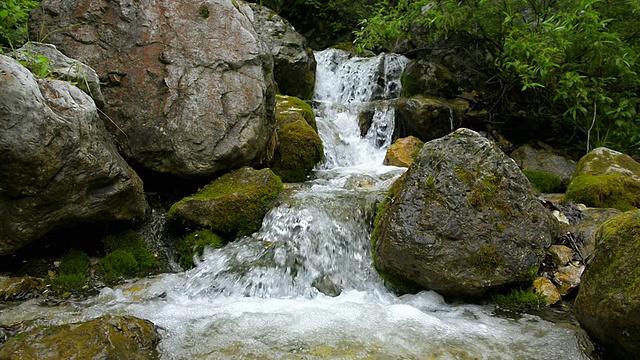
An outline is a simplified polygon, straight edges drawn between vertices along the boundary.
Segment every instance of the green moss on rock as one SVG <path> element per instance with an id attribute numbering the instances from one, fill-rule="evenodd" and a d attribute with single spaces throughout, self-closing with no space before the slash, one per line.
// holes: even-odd
<path id="1" fill-rule="evenodd" d="M 256 170 L 248 167 L 244 167 L 218 178 L 193 195 L 184 198 L 170 208 L 167 216 L 170 221 L 182 221 L 185 225 L 200 229 L 208 229 L 218 234 L 226 240 L 232 241 L 237 237 L 251 234 L 259 229 L 265 214 L 275 203 L 276 199 L 283 188 L 282 181 L 269 169 Z"/>
<path id="2" fill-rule="evenodd" d="M 61 259 L 58 271 L 58 275 L 53 279 L 52 284 L 55 290 L 61 292 L 65 292 L 78 291 L 84 286 L 87 279 L 87 274 L 90 264 L 90 258 L 86 253 L 72 249 Z"/>
<path id="3" fill-rule="evenodd" d="M 277 94 L 276 99 L 276 122 L 279 127 L 298 120 L 302 117 L 313 129 L 317 134 L 317 126 L 315 116 L 310 105 L 304 101 L 296 97 Z"/>
<path id="4" fill-rule="evenodd" d="M 277 131 L 279 142 L 279 146 L 275 153 L 272 170 L 286 182 L 301 182 L 306 181 L 309 175 L 317 163 L 321 162 L 324 158 L 324 148 L 321 140 L 314 130 L 305 121 L 297 121 L 284 125 Z"/>
<path id="5" fill-rule="evenodd" d="M 108 236 L 103 239 L 103 243 L 106 254 L 98 263 L 96 272 L 107 284 L 114 284 L 121 280 L 121 279 L 148 275 L 157 269 L 157 260 L 142 237 L 137 232 L 129 230 L 118 234 Z"/>
<path id="6" fill-rule="evenodd" d="M 525 312 L 533 310 L 538 310 L 546 306 L 545 296 L 533 292 L 519 289 L 513 289 L 506 294 L 496 294 L 492 297 L 492 301 L 499 307 L 505 310 L 517 312 Z"/>
<path id="7" fill-rule="evenodd" d="M 531 183 L 539 192 L 544 193 L 551 193 L 560 192 L 563 190 L 562 181 L 557 175 L 552 174 L 548 172 L 536 170 L 526 170 L 526 169 L 522 171 Z"/>
<path id="8" fill-rule="evenodd" d="M 638 358 L 640 354 L 640 334 L 637 330 L 640 324 L 640 210 L 636 209 L 617 216 L 605 222 L 598 230 L 596 237 L 596 248 L 581 278 L 580 290 L 575 302 L 576 316 L 585 330 L 608 349 L 618 353 L 615 358 Z"/>
<path id="9" fill-rule="evenodd" d="M 189 234 L 183 237 L 178 240 L 177 248 L 178 264 L 184 269 L 188 269 L 195 266 L 194 260 L 194 256 L 201 256 L 205 247 L 220 248 L 223 243 L 223 239 L 211 231 L 204 229 Z"/>

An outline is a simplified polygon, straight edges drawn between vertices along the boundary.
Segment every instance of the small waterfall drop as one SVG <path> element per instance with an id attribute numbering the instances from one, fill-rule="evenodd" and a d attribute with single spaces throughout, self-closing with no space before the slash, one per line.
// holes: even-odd
<path id="1" fill-rule="evenodd" d="M 195 268 L 187 272 L 163 275 L 113 289 L 105 288 L 98 297 L 63 309 L 51 307 L 24 308 L 17 312 L 0 312 L 0 321 L 12 316 L 52 323 L 86 320 L 106 313 L 132 315 L 151 320 L 161 329 L 162 337 L 159 347 L 162 359 L 334 359 L 357 358 L 382 359 L 540 359 L 555 358 L 587 360 L 577 331 L 529 316 L 518 319 L 493 317 L 489 306 L 446 303 L 437 293 L 428 291 L 399 297 L 385 289 L 383 281 L 371 265 L 370 237 L 372 212 L 390 185 L 405 169 L 382 166 L 385 150 L 390 145 L 394 129 L 393 99 L 400 95 L 400 75 L 408 60 L 400 55 L 384 54 L 370 58 L 354 58 L 344 51 L 329 49 L 315 54 L 318 64 L 314 108 L 316 112 L 319 133 L 324 143 L 327 160 L 316 169 L 316 179 L 289 190 L 279 205 L 267 214 L 259 231 L 216 250 L 207 249 Z"/>

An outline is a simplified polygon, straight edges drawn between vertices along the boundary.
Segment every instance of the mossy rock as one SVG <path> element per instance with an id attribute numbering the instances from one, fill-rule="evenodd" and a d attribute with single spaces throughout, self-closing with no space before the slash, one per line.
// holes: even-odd
<path id="1" fill-rule="evenodd" d="M 576 315 L 581 324 L 589 334 L 611 352 L 611 358 L 624 359 L 640 359 L 640 210 L 636 209 L 617 216 L 605 222 L 598 230 L 596 237 L 596 248 L 582 276 L 579 292 L 575 301 Z"/>
<path id="2" fill-rule="evenodd" d="M 301 182 L 306 181 L 317 163 L 321 162 L 324 158 L 324 148 L 321 140 L 315 131 L 304 121 L 299 120 L 292 123 L 285 124 L 277 130 L 279 145 L 275 153 L 271 167 L 274 173 L 281 177 L 283 182 Z"/>
<path id="3" fill-rule="evenodd" d="M 206 229 L 204 229 L 189 234 L 183 237 L 178 240 L 177 248 L 178 264 L 184 269 L 193 268 L 195 265 L 194 260 L 194 256 L 202 256 L 205 247 L 220 248 L 223 243 L 223 239 L 211 231 Z"/>
<path id="4" fill-rule="evenodd" d="M 122 279 L 148 275 L 157 270 L 157 261 L 154 255 L 144 241 L 141 235 L 132 230 L 113 235 L 108 236 L 103 239 L 103 244 L 107 254 L 98 262 L 96 272 L 106 283 L 111 285 L 117 283 Z"/>
<path id="5" fill-rule="evenodd" d="M 450 98 L 456 93 L 458 86 L 457 82 L 451 71 L 441 64 L 437 63 L 433 63 L 425 60 L 412 60 L 406 67 L 401 77 L 402 93 L 403 97 L 411 97 L 417 95 L 426 95 Z"/>
<path id="6" fill-rule="evenodd" d="M 546 306 L 546 300 L 544 296 L 533 292 L 519 289 L 513 289 L 505 294 L 494 294 L 492 297 L 492 301 L 501 309 L 514 312 L 528 312 L 534 310 L 540 310 Z"/>
<path id="7" fill-rule="evenodd" d="M 557 175 L 552 174 L 548 172 L 536 170 L 526 170 L 526 169 L 522 171 L 536 189 L 537 190 L 542 193 L 551 193 L 560 192 L 563 190 L 562 181 Z"/>
<path id="8" fill-rule="evenodd" d="M 237 237 L 248 235 L 258 230 L 267 211 L 275 205 L 275 201 L 283 188 L 282 181 L 269 169 L 256 170 L 248 167 L 244 167 L 240 169 L 227 174 L 215 180 L 193 195 L 184 198 L 172 206 L 167 215 L 170 221 L 181 221 L 184 225 L 199 229 L 209 229 L 229 241 L 233 240 Z"/>
<path id="9" fill-rule="evenodd" d="M 278 127 L 281 127 L 285 125 L 302 119 L 307 122 L 317 134 L 317 126 L 315 116 L 310 105 L 304 101 L 296 97 L 283 95 L 276 95 L 276 122 Z"/>
<path id="10" fill-rule="evenodd" d="M 161 338 L 152 322 L 129 316 L 105 316 L 84 323 L 45 327 L 40 327 L 13 337 L 0 347 L 0 359 L 40 359 L 45 360 L 52 359 L 122 359 L 151 360 L 160 359 L 156 348 Z"/>
<path id="11" fill-rule="evenodd" d="M 629 156 L 607 148 L 596 148 L 582 158 L 577 165 L 573 178 L 567 189 L 564 199 L 565 203 L 570 201 L 592 207 L 609 208 L 615 208 L 622 211 L 627 211 L 640 206 L 640 165 Z"/>

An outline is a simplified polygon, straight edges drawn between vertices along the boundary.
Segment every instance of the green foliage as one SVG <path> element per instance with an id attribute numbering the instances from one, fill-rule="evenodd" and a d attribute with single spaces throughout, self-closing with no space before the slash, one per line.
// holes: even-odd
<path id="1" fill-rule="evenodd" d="M 50 66 L 50 60 L 45 56 L 24 51 L 20 53 L 25 56 L 26 60 L 18 62 L 22 65 L 28 69 L 38 78 L 44 78 L 48 77 L 51 73 Z"/>
<path id="2" fill-rule="evenodd" d="M 499 307 L 505 310 L 520 312 L 525 312 L 533 310 L 538 310 L 546 306 L 544 296 L 535 293 L 531 291 L 527 291 L 518 289 L 515 289 L 505 295 L 501 294 L 496 294 L 492 297 L 492 301 Z"/>
<path id="3" fill-rule="evenodd" d="M 0 48 L 12 48 L 22 46 L 28 39 L 27 22 L 29 13 L 39 4 L 40 0 L 5 0 L 0 2 Z"/>
<path id="4" fill-rule="evenodd" d="M 71 249 L 61 260 L 58 271 L 58 275 L 53 279 L 52 283 L 55 289 L 62 292 L 75 291 L 80 290 L 84 285 L 86 281 L 86 275 L 89 268 L 90 262 L 89 256 L 83 252 Z"/>
<path id="5" fill-rule="evenodd" d="M 157 260 L 141 236 L 134 231 L 130 230 L 114 235 L 107 236 L 103 240 L 103 244 L 107 255 L 98 262 L 97 273 L 109 284 L 115 284 L 122 278 L 127 278 L 147 275 L 157 269 Z"/>
<path id="6" fill-rule="evenodd" d="M 531 102 L 528 106 L 544 115 L 553 116 L 577 129 L 586 141 L 587 150 L 595 146 L 609 146 L 624 151 L 640 151 L 640 119 L 638 115 L 640 80 L 638 76 L 640 64 L 640 32 L 637 25 L 640 20 L 640 3 L 635 0 L 503 0 L 444 0 L 437 2 L 426 0 L 400 0 L 395 8 L 383 0 L 376 16 L 362 21 L 355 44 L 361 49 L 392 48 L 398 41 L 411 38 L 410 28 L 423 28 L 433 43 L 454 33 L 463 33 L 475 38 L 482 39 L 494 56 L 497 76 L 504 88 L 502 94 L 508 98 L 515 88 L 521 90 Z"/>
<path id="7" fill-rule="evenodd" d="M 557 176 L 553 174 L 547 172 L 534 170 L 526 170 L 526 169 L 522 171 L 531 183 L 539 192 L 544 193 L 552 193 L 559 192 L 563 191 L 562 183 L 561 179 Z"/>
<path id="8" fill-rule="evenodd" d="M 217 235 L 211 231 L 206 229 L 191 233 L 179 239 L 177 246 L 178 264 L 184 269 L 188 269 L 195 266 L 194 260 L 194 256 L 202 256 L 205 247 L 220 248 L 224 241 Z"/>

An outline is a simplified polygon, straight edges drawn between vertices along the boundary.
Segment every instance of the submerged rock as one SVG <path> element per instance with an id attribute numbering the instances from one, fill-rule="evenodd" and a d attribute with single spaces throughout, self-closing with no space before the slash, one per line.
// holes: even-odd
<path id="1" fill-rule="evenodd" d="M 598 230 L 596 248 L 591 259 L 587 264 L 575 303 L 575 307 L 577 318 L 588 333 L 601 343 L 611 352 L 612 358 L 640 358 L 640 216 L 640 210 L 634 210 L 619 215 L 604 223 Z"/>
<path id="2" fill-rule="evenodd" d="M 295 30 L 293 26 L 286 20 L 267 7 L 256 4 L 249 4 L 253 12 L 252 21 L 257 32 L 270 49 L 274 58 L 274 77 L 277 84 L 279 93 L 293 96 L 307 100 L 311 99 L 314 90 L 316 62 L 314 55 L 305 38 Z"/>
<path id="3" fill-rule="evenodd" d="M 421 140 L 412 136 L 399 139 L 390 146 L 387 150 L 383 163 L 387 165 L 402 167 L 409 167 L 412 163 L 415 157 L 424 144 Z"/>
<path id="4" fill-rule="evenodd" d="M 127 359 L 148 360 L 159 359 L 159 355 L 156 349 L 160 337 L 154 326 L 150 321 L 128 316 L 105 316 L 83 323 L 39 328 L 14 336 L 0 347 L 0 358 L 15 360 L 39 359 L 43 360 L 52 359 Z"/>
<path id="5" fill-rule="evenodd" d="M 342 292 L 343 288 L 343 281 L 332 274 L 327 274 L 317 278 L 312 282 L 312 286 L 325 295 L 333 297 L 339 296 Z"/>
<path id="6" fill-rule="evenodd" d="M 245 3 L 225 0 L 187 1 L 118 0 L 103 2 L 88 0 L 44 0 L 30 15 L 30 31 L 34 39 L 40 33 L 48 34 L 47 41 L 53 43 L 66 55 L 80 60 L 95 69 L 104 85 L 105 111 L 110 120 L 106 122 L 125 156 L 142 166 L 158 172 L 175 174 L 187 178 L 200 178 L 248 165 L 259 159 L 274 130 L 275 88 L 273 78 L 273 59 L 271 52 L 257 34 L 247 14 L 250 10 Z"/>
<path id="7" fill-rule="evenodd" d="M 640 206 L 640 164 L 627 155 L 604 147 L 600 147 L 593 150 L 581 158 L 575 170 L 573 178 L 567 189 L 564 201 L 570 201 L 592 207 L 609 208 L 615 208 L 622 211 L 626 211 Z"/>
<path id="8" fill-rule="evenodd" d="M 392 284 L 403 286 L 416 285 L 420 288 L 432 289 L 448 297 L 479 297 L 494 289 L 527 281 L 536 273 L 554 236 L 555 228 L 549 216 L 529 187 L 529 183 L 515 163 L 487 139 L 469 129 L 459 129 L 448 136 L 426 143 L 408 170 L 391 188 L 386 200 L 381 204 L 372 236 L 375 268 Z"/>
<path id="9" fill-rule="evenodd" d="M 57 80 L 38 80 L 25 68 L 13 59 L 0 55 L 0 115 L 0 214 L 0 255 L 10 254 L 28 243 L 41 237 L 52 230 L 82 222 L 132 219 L 145 213 L 146 203 L 141 180 L 119 154 L 111 137 L 98 115 L 94 101 L 88 95 L 69 83 Z"/>
<path id="10" fill-rule="evenodd" d="M 267 211 L 274 205 L 276 199 L 283 187 L 281 180 L 269 169 L 255 170 L 247 166 L 218 178 L 195 194 L 184 198 L 170 208 L 167 217 L 171 220 L 179 220 L 189 226 L 209 229 L 222 236 L 227 240 L 233 240 L 237 237 L 248 235 L 258 230 Z"/>

